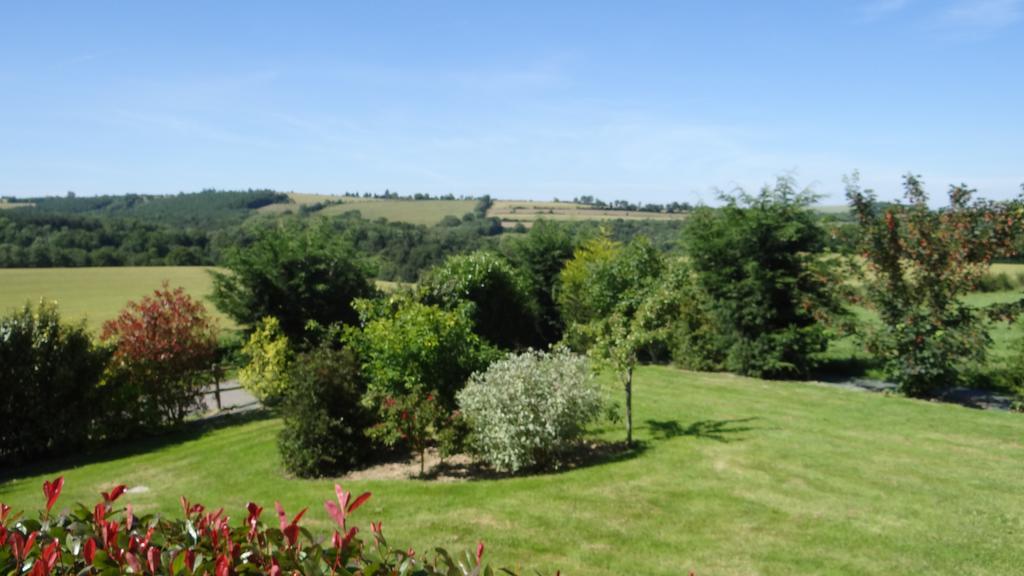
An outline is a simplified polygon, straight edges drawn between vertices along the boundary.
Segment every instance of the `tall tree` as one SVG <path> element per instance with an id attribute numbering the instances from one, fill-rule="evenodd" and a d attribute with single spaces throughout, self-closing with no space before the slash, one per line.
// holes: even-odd
<path id="1" fill-rule="evenodd" d="M 757 194 L 722 195 L 724 205 L 718 208 L 703 207 L 696 210 L 684 232 L 684 241 L 697 286 L 708 305 L 707 315 L 725 352 L 724 369 L 742 374 L 760 377 L 803 377 L 814 365 L 814 355 L 825 350 L 828 340 L 824 320 L 843 313 L 836 287 L 841 284 L 834 260 L 823 257 L 825 249 L 824 234 L 809 206 L 817 199 L 810 191 L 798 191 L 790 178 L 780 178 L 774 187 L 765 187 Z"/>
<path id="2" fill-rule="evenodd" d="M 350 245 L 332 232 L 326 223 L 304 225 L 292 222 L 260 230 L 256 239 L 249 247 L 232 251 L 227 258 L 227 272 L 213 272 L 214 282 L 213 300 L 216 306 L 244 327 L 252 328 L 266 316 L 276 317 L 284 334 L 294 343 L 302 343 L 306 336 L 306 327 L 310 320 L 324 326 L 339 322 L 349 324 L 357 321 L 357 315 L 351 304 L 354 299 L 371 296 L 376 292 L 366 264 L 358 257 Z"/>

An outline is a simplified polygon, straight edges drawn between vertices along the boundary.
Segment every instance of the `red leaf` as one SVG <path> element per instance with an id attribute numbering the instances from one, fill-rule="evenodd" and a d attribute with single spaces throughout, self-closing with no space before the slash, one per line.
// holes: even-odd
<path id="1" fill-rule="evenodd" d="M 324 505 L 329 515 L 333 518 L 340 528 L 344 529 L 345 525 L 345 516 L 341 509 L 333 502 L 329 501 L 325 501 Z"/>
<path id="2" fill-rule="evenodd" d="M 121 484 L 116 486 L 109 492 L 103 492 L 101 493 L 103 497 L 106 502 L 111 503 L 115 501 L 124 493 L 126 489 L 125 485 Z"/>
<path id="3" fill-rule="evenodd" d="M 150 573 L 156 574 L 159 566 L 160 552 L 159 548 L 153 547 L 149 547 L 146 553 L 147 559 L 147 563 Z"/>
<path id="4" fill-rule="evenodd" d="M 63 486 L 64 481 L 63 477 L 59 477 L 52 482 L 44 480 L 43 489 L 44 494 L 47 499 L 46 509 L 48 513 L 50 511 L 60 494 Z"/>
<path id="5" fill-rule="evenodd" d="M 485 546 L 483 541 L 480 541 L 477 546 L 476 551 L 476 559 L 478 566 L 481 562 L 484 551 Z"/>
<path id="6" fill-rule="evenodd" d="M 347 511 L 350 515 L 352 513 L 368 500 L 371 496 L 371 492 L 366 492 L 361 495 L 348 507 Z"/>
<path id="7" fill-rule="evenodd" d="M 96 541 L 92 538 L 88 538 L 85 543 L 83 547 L 83 554 L 84 558 L 90 566 L 93 562 L 94 557 L 96 549 Z"/>

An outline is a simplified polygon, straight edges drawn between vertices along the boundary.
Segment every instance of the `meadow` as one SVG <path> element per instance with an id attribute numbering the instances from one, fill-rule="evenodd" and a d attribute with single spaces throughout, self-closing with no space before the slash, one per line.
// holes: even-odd
<path id="1" fill-rule="evenodd" d="M 165 280 L 173 287 L 182 286 L 191 296 L 202 300 L 223 331 L 233 330 L 238 327 L 232 320 L 218 310 L 209 299 L 213 284 L 209 271 L 214 268 L 194 266 L 166 266 L 162 267 L 112 267 L 0 269 L 0 313 L 5 313 L 29 303 L 33 304 L 43 299 L 56 301 L 63 316 L 70 321 L 84 320 L 90 329 L 98 333 L 105 321 L 114 318 L 130 300 L 138 300 L 159 288 Z M 386 292 L 392 292 L 403 284 L 399 282 L 377 281 L 377 287 Z"/>
<path id="2" fill-rule="evenodd" d="M 1024 419 L 1017 415 L 847 390 L 814 383 L 770 382 L 734 376 L 685 372 L 665 367 L 644 367 L 638 372 L 634 397 L 639 448 L 576 469 L 518 477 L 447 482 L 411 480 L 341 481 L 347 489 L 375 493 L 355 517 L 362 529 L 379 518 L 390 541 L 422 548 L 439 544 L 458 550 L 486 541 L 488 558 L 499 566 L 517 562 L 545 573 L 582 574 L 817 574 L 955 574 L 1004 575 L 1018 572 L 1023 562 L 1024 503 L 1019 488 L 1024 452 Z M 178 514 L 180 496 L 225 509 L 237 518 L 248 500 L 269 506 L 278 498 L 289 512 L 311 507 L 304 524 L 322 535 L 331 527 L 321 502 L 332 497 L 335 479 L 299 480 L 284 475 L 275 444 L 282 423 L 272 413 L 200 424 L 171 436 L 131 444 L 88 457 L 42 463 L 31 469 L 0 471 L 0 500 L 23 510 L 41 506 L 41 482 L 63 473 L 67 483 L 59 507 L 79 501 L 92 505 L 101 491 L 123 481 L 137 491 L 125 497 L 140 511 Z M 605 424 L 592 431 L 594 439 L 621 441 L 621 425 Z M 618 400 L 621 392 L 608 381 L 608 393 Z"/>
<path id="3" fill-rule="evenodd" d="M 98 332 L 105 321 L 114 318 L 130 300 L 137 300 L 151 293 L 166 281 L 173 287 L 181 286 L 191 295 L 204 301 L 222 329 L 234 329 L 234 323 L 216 309 L 207 299 L 212 290 L 212 279 L 206 267 L 103 267 L 0 269 L 0 313 L 43 299 L 56 301 L 63 316 L 71 321 L 84 320 L 90 329 Z"/>

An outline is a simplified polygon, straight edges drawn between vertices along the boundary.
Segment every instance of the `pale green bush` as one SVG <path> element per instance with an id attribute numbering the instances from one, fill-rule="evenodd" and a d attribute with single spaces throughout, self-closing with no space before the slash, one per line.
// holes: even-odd
<path id="1" fill-rule="evenodd" d="M 278 402 L 284 397 L 288 382 L 288 370 L 291 359 L 288 337 L 284 335 L 277 318 L 265 316 L 242 349 L 244 354 L 250 362 L 239 370 L 238 377 L 240 384 L 265 404 L 273 404 Z"/>
<path id="2" fill-rule="evenodd" d="M 498 470 L 514 472 L 528 467 L 557 465 L 561 456 L 580 438 L 586 425 L 597 418 L 602 410 L 602 397 L 586 359 L 562 349 L 550 353 L 530 351 L 517 355 L 511 354 L 493 364 L 484 372 L 474 374 L 458 396 L 459 405 L 469 425 L 471 433 L 470 441 L 473 451 Z"/>

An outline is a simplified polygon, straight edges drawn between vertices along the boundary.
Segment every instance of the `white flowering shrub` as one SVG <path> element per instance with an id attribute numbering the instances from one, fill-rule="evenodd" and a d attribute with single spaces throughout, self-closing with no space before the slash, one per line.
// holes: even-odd
<path id="1" fill-rule="evenodd" d="M 560 456 L 580 438 L 586 426 L 600 415 L 602 410 L 602 397 L 586 358 L 563 349 L 548 353 L 535 351 L 509 355 L 491 364 L 485 372 L 474 374 L 457 396 L 460 408 L 470 427 L 470 445 L 473 451 L 498 470 L 514 472 L 528 467 L 558 465 Z"/>

